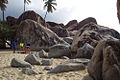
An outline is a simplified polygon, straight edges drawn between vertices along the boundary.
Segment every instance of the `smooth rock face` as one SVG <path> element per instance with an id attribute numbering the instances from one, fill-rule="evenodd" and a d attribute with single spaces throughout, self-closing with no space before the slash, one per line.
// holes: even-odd
<path id="1" fill-rule="evenodd" d="M 93 55 L 89 64 L 88 65 L 88 72 L 91 77 L 95 80 L 119 80 L 120 78 L 120 64 L 119 66 L 120 60 L 120 48 L 119 50 L 120 46 L 120 40 L 106 40 L 108 41 L 103 41 L 99 42 L 99 43 L 96 47 Z"/>
<path id="2" fill-rule="evenodd" d="M 30 54 L 25 57 L 25 61 L 28 62 L 33 65 L 40 65 L 41 64 L 40 59 L 40 58 L 39 54 L 34 52 L 35 53 Z"/>
<path id="3" fill-rule="evenodd" d="M 85 58 L 90 59 L 92 57 L 94 50 L 94 46 L 93 48 L 90 44 L 86 43 L 85 43 L 83 47 L 79 48 L 77 51 L 76 58 Z"/>
<path id="4" fill-rule="evenodd" d="M 25 12 L 21 15 L 19 17 L 17 23 L 19 24 L 23 21 L 27 19 L 30 19 L 39 23 L 43 25 L 44 23 L 44 19 L 38 14 L 33 11 L 27 11 Z"/>
<path id="5" fill-rule="evenodd" d="M 87 24 L 79 29 L 79 30 L 76 34 L 73 40 L 72 47 L 71 46 L 72 51 L 77 51 L 78 48 L 82 47 L 85 43 L 89 43 L 91 46 L 96 47 L 96 46 L 100 40 L 106 40 L 111 38 L 105 36 L 109 35 L 115 38 L 120 39 L 120 34 L 116 31 L 112 29 L 98 25 L 94 23 L 90 23 L 88 24 Z"/>
<path id="6" fill-rule="evenodd" d="M 53 46 L 49 48 L 48 57 L 51 58 L 59 58 L 63 56 L 70 56 L 71 55 L 70 46 L 71 45 L 58 44 L 57 45 L 53 45 Z"/>
<path id="7" fill-rule="evenodd" d="M 73 71 L 84 70 L 85 69 L 85 65 L 84 65 L 80 63 L 76 63 L 72 62 L 74 63 L 70 62 L 66 62 L 68 63 L 63 63 L 59 65 L 52 69 L 49 73 L 57 73 L 66 72 Z"/>
<path id="8" fill-rule="evenodd" d="M 13 67 L 17 67 L 26 68 L 24 67 L 32 68 L 32 65 L 29 63 L 22 60 L 21 60 L 14 58 L 13 58 L 11 62 L 11 66 Z"/>
<path id="9" fill-rule="evenodd" d="M 26 44 L 29 43 L 30 43 L 31 49 L 34 50 L 47 49 L 51 46 L 53 46 L 53 45 L 62 43 L 63 44 L 67 44 L 66 42 L 61 39 L 53 32 L 49 29 L 45 27 L 44 27 L 40 24 L 39 24 L 36 22 L 32 20 L 27 19 L 27 20 L 21 22 L 21 23 L 16 33 L 16 40 L 18 43 L 22 42 Z"/>
<path id="10" fill-rule="evenodd" d="M 93 80 L 89 75 L 85 75 L 87 76 L 83 76 L 85 77 L 81 80 Z"/>

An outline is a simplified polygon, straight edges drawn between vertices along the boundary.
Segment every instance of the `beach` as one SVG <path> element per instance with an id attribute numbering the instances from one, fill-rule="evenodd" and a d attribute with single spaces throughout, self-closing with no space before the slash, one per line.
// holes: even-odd
<path id="1" fill-rule="evenodd" d="M 10 66 L 11 61 L 14 57 L 15 58 L 19 59 L 24 60 L 25 56 L 29 55 L 27 54 L 13 53 L 14 52 L 7 50 L 9 51 L 0 51 L 0 80 L 82 80 L 82 79 L 86 74 L 87 76 L 87 70 L 77 71 L 66 72 L 62 73 L 54 74 L 50 74 L 46 73 L 49 71 L 44 70 L 44 68 L 45 66 L 36 65 L 32 66 L 34 68 L 32 69 L 38 72 L 42 72 L 44 74 L 32 75 L 27 75 L 22 73 L 21 70 L 23 69 L 19 68 L 14 68 Z M 63 62 L 68 61 L 68 59 L 54 59 L 53 64 L 50 66 L 54 67 Z"/>

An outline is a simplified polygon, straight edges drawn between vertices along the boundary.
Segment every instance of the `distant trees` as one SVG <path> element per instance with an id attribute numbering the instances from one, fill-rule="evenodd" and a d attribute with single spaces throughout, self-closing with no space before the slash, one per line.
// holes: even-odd
<path id="1" fill-rule="evenodd" d="M 27 4 L 31 3 L 31 0 L 24 0 L 24 13 L 26 9 L 26 2 Z"/>
<path id="2" fill-rule="evenodd" d="M 57 9 L 53 6 L 57 6 L 56 0 L 42 0 L 45 1 L 44 9 L 47 9 L 44 19 L 44 21 L 47 15 L 47 13 L 51 12 L 52 14 L 53 10 L 55 10 Z"/>
<path id="3" fill-rule="evenodd" d="M 8 0 L 0 0 L 0 10 L 1 8 L 3 19 L 3 23 L 4 21 L 4 12 L 7 7 L 6 4 L 8 4 Z"/>

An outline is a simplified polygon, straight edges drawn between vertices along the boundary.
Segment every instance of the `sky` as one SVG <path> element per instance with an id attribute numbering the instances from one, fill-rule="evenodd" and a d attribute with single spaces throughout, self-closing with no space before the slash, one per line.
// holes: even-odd
<path id="1" fill-rule="evenodd" d="M 46 18 L 47 22 L 48 21 L 59 23 L 63 23 L 66 24 L 70 21 L 75 19 L 79 22 L 88 17 L 94 17 L 97 21 L 99 25 L 101 25 L 109 27 L 114 29 L 118 31 L 119 33 L 120 31 L 120 27 L 117 16 L 117 11 L 116 4 L 117 0 L 56 0 L 57 4 L 56 9 L 57 10 L 52 13 L 49 13 Z M 9 0 L 9 5 L 8 3 L 7 8 L 5 14 L 7 16 L 13 16 L 17 18 L 22 14 L 23 10 L 23 0 Z M 27 5 L 26 6 L 26 10 L 33 10 L 43 17 L 44 17 L 46 10 L 43 10 L 43 6 L 44 6 L 43 0 L 31 0 L 32 2 L 31 4 Z M 0 14 L 0 19 L 2 17 Z M 0 12 L 1 15 L 2 13 Z"/>

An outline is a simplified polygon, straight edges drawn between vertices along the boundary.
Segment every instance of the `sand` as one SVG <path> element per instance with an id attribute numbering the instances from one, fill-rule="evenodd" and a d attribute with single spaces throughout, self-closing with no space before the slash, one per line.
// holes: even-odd
<path id="1" fill-rule="evenodd" d="M 45 70 L 43 70 L 45 66 L 39 66 L 41 65 L 37 66 L 38 65 L 33 66 L 33 69 L 38 72 L 43 72 L 43 74 L 35 75 L 28 75 L 24 74 L 21 72 L 21 68 L 12 68 L 10 65 L 10 63 L 13 58 L 17 58 L 23 60 L 24 60 L 24 59 L 27 54 L 13 53 L 11 52 L 13 51 L 0 51 L 0 80 L 82 80 L 82 79 L 86 74 L 87 76 L 87 71 L 85 70 L 81 71 L 77 71 L 67 72 L 56 74 L 47 74 L 47 71 Z M 67 61 L 67 59 L 54 59 L 53 65 L 52 66 L 54 67 L 63 62 Z"/>

